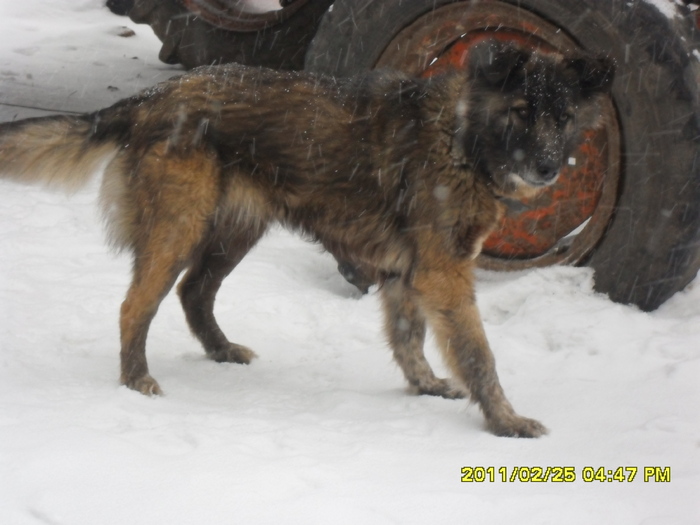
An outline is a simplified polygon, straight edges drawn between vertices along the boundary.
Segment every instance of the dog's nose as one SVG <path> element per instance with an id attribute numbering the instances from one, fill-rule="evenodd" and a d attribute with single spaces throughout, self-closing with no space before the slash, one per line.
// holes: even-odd
<path id="1" fill-rule="evenodd" d="M 559 172 L 559 164 L 551 160 L 544 160 L 539 163 L 537 167 L 537 171 L 542 181 L 548 183 L 553 181 L 557 176 Z"/>

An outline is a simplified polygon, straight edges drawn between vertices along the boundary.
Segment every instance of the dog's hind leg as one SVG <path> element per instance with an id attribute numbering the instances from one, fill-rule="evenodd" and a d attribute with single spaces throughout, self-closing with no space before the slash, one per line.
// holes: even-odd
<path id="1" fill-rule="evenodd" d="M 219 198 L 218 168 L 214 157 L 206 152 L 193 152 L 187 155 L 168 154 L 167 144 L 157 144 L 139 160 L 136 173 L 128 177 L 129 185 L 124 194 L 128 196 L 120 201 L 122 207 L 130 206 L 129 210 L 123 210 L 121 215 L 133 218 L 131 224 L 126 225 L 134 252 L 133 280 L 121 309 L 120 325 L 121 335 L 121 380 L 127 387 L 149 395 L 162 393 L 158 384 L 149 374 L 145 351 L 147 332 L 162 300 L 172 287 L 181 271 L 189 265 L 209 225 Z"/>
<path id="2" fill-rule="evenodd" d="M 441 379 L 436 377 L 425 357 L 423 348 L 425 338 L 426 324 L 424 316 L 412 299 L 410 290 L 406 289 L 400 278 L 393 278 L 384 282 L 381 288 L 385 311 L 386 329 L 395 358 L 412 388 L 419 394 L 440 396 L 452 399 L 465 397 L 466 392 L 446 379 Z"/>
<path id="3" fill-rule="evenodd" d="M 121 382 L 129 388 L 147 395 L 160 395 L 162 392 L 156 380 L 150 376 L 145 353 L 145 346 L 148 329 L 161 301 L 172 287 L 183 266 L 182 262 L 173 257 L 168 257 L 169 254 L 156 253 L 150 256 L 137 256 L 132 284 L 122 305 L 120 314 L 121 350 Z"/>
<path id="4" fill-rule="evenodd" d="M 181 301 L 190 329 L 202 344 L 208 357 L 217 362 L 230 362 L 248 364 L 256 356 L 254 352 L 243 346 L 229 342 L 215 319 L 214 310 L 215 297 L 224 278 L 230 273 L 257 242 L 265 231 L 263 227 L 245 229 L 240 232 L 232 232 L 229 237 L 217 236 L 206 247 L 179 284 L 178 289 Z"/>

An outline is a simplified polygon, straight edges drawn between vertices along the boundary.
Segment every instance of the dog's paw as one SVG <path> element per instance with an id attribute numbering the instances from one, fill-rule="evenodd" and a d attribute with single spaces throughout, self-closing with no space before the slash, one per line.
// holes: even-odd
<path id="1" fill-rule="evenodd" d="M 461 387 L 445 379 L 432 378 L 431 380 L 422 381 L 413 387 L 415 391 L 419 395 L 429 395 L 442 397 L 448 399 L 461 399 L 467 397 L 467 392 Z"/>
<path id="2" fill-rule="evenodd" d="M 152 396 L 156 395 L 159 396 L 163 394 L 162 390 L 155 379 L 148 374 L 147 374 L 139 378 L 123 382 L 128 388 L 136 391 L 148 396 Z"/>
<path id="3" fill-rule="evenodd" d="M 220 363 L 228 363 L 249 364 L 257 355 L 251 350 L 246 347 L 236 344 L 230 343 L 228 347 L 210 352 L 207 354 L 210 359 Z"/>
<path id="4" fill-rule="evenodd" d="M 487 424 L 489 431 L 498 436 L 508 437 L 535 438 L 539 437 L 548 433 L 548 429 L 539 422 L 533 419 L 522 417 L 514 414 L 510 417 L 497 421 L 493 420 L 489 420 Z"/>

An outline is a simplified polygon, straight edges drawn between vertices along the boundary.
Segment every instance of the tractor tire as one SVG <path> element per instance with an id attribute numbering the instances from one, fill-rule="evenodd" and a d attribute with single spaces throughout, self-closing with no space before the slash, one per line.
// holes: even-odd
<path id="1" fill-rule="evenodd" d="M 283 2 L 283 9 L 266 13 L 248 13 L 237 8 L 238 3 L 231 0 L 135 0 L 128 13 L 133 22 L 149 25 L 163 44 L 158 59 L 168 64 L 182 64 L 185 68 L 233 62 L 285 70 L 303 70 L 305 53 L 320 20 L 333 0 L 300 0 Z"/>

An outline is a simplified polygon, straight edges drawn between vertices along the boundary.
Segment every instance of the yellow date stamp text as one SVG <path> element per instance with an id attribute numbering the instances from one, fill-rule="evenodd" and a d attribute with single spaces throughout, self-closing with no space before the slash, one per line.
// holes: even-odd
<path id="1" fill-rule="evenodd" d="M 639 480 L 648 483 L 671 482 L 671 467 L 651 466 L 640 467 L 632 466 L 619 466 L 611 468 L 587 466 L 580 468 L 572 466 L 552 466 L 548 467 L 532 466 L 501 467 L 489 466 L 466 466 L 461 468 L 461 482 L 468 483 L 498 482 L 567 483 L 582 481 L 587 483 L 600 482 L 632 482 Z"/>

